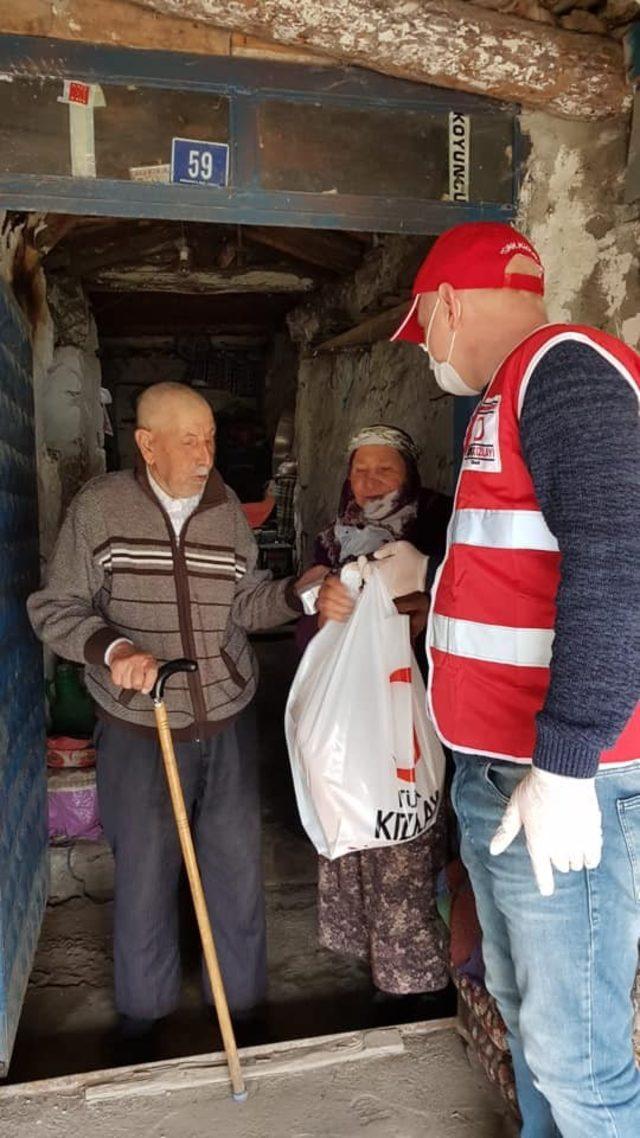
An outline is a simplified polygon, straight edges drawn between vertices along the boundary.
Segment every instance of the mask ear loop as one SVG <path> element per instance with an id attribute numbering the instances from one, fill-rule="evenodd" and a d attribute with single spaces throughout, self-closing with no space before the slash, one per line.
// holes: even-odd
<path id="1" fill-rule="evenodd" d="M 450 364 L 452 355 L 457 334 L 457 327 L 453 333 L 449 350 L 446 363 Z M 461 302 L 457 301 L 458 305 Z"/>
<path id="2" fill-rule="evenodd" d="M 433 323 L 440 301 L 440 297 L 438 297 L 429 321 L 425 336 L 424 342 L 420 344 L 421 349 L 428 355 L 431 361 L 432 357 L 429 348 L 429 341 Z M 454 330 L 445 364 L 450 364 L 457 334 L 457 330 Z"/>
<path id="3" fill-rule="evenodd" d="M 431 354 L 429 350 L 429 341 L 433 323 L 440 301 L 439 295 L 430 318 L 426 332 L 424 341 L 419 346 L 431 359 Z"/>

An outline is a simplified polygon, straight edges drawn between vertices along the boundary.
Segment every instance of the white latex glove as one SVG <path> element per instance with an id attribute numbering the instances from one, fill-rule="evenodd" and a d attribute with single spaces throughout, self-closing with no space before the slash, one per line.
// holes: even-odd
<path id="1" fill-rule="evenodd" d="M 526 843 L 539 891 L 544 896 L 551 896 L 554 891 L 553 868 L 563 873 L 595 868 L 599 864 L 602 851 L 602 823 L 594 779 L 571 778 L 532 767 L 516 788 L 504 813 L 501 824 L 493 838 L 490 847 L 491 854 L 498 855 L 504 852 L 523 828 Z"/>
<path id="2" fill-rule="evenodd" d="M 417 592 L 423 592 L 425 588 L 428 557 L 420 552 L 409 542 L 401 541 L 384 545 L 374 553 L 375 563 L 362 556 L 357 560 L 365 583 L 369 580 L 373 571 L 380 573 L 392 599 Z"/>

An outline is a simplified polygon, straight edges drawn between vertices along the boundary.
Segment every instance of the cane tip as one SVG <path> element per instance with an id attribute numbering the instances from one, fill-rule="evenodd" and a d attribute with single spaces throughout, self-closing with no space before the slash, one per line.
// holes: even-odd
<path id="1" fill-rule="evenodd" d="M 248 1097 L 248 1091 L 245 1089 L 241 1091 L 236 1091 L 232 1092 L 232 1098 L 235 1103 L 243 1103 L 247 1101 Z"/>

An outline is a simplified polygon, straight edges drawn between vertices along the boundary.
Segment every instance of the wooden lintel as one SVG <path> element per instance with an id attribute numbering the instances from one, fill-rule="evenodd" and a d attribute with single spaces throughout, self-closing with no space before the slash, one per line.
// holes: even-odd
<path id="1" fill-rule="evenodd" d="M 487 9 L 459 0 L 423 0 L 418 4 L 390 4 L 381 0 L 168 0 L 132 0 L 139 7 L 284 44 L 317 51 L 345 64 L 357 65 L 407 79 L 544 108 L 561 116 L 595 120 L 626 113 L 632 95 L 627 85 L 621 45 L 609 38 L 572 32 Z"/>
<path id="2" fill-rule="evenodd" d="M 301 46 L 290 46 L 222 29 L 197 21 L 135 8 L 130 0 L 65 0 L 58 4 L 45 0 L 24 0 L 19 4 L 4 3 L 0 0 L 0 34 L 26 35 L 113 46 L 183 52 L 196 55 L 223 56 L 308 64 L 315 66 L 330 65 L 333 61 L 328 57 Z"/>
<path id="3" fill-rule="evenodd" d="M 312 278 L 300 276 L 295 273 L 264 268 L 256 268 L 235 272 L 196 270 L 181 271 L 178 267 L 171 269 L 141 263 L 126 269 L 106 269 L 84 279 L 87 289 L 103 292 L 136 292 L 147 290 L 152 293 L 169 292 L 176 294 L 202 294 L 217 295 L 224 294 L 285 293 L 298 294 L 308 292 L 313 289 L 315 282 Z"/>
<path id="4" fill-rule="evenodd" d="M 328 57 L 302 47 L 297 47 L 280 44 L 273 41 L 267 41 L 248 35 L 240 33 L 231 33 L 231 55 L 241 58 L 267 59 L 282 62 L 310 64 L 314 66 L 331 64 L 333 61 Z"/>
<path id="5" fill-rule="evenodd" d="M 229 31 L 217 29 L 188 19 L 163 18 L 153 11 L 136 10 L 131 0 L 69 0 L 57 4 L 47 0 L 22 0 L 21 4 L 0 3 L 0 33 L 44 37 L 56 39 L 116 46 L 187 52 L 196 54 L 231 55 L 231 36 Z"/>
<path id="6" fill-rule="evenodd" d="M 410 300 L 402 304 L 378 314 L 363 321 L 351 329 L 316 346 L 314 350 L 320 352 L 331 351 L 336 351 L 353 347 L 363 347 L 382 340 L 388 339 L 407 312 Z"/>

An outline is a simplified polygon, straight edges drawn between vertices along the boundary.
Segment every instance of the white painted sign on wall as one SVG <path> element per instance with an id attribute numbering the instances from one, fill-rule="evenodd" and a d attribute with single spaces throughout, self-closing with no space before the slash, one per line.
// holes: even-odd
<path id="1" fill-rule="evenodd" d="M 469 202 L 469 166 L 470 144 L 470 117 L 453 111 L 449 113 L 449 192 L 450 200 L 457 202 Z"/>

